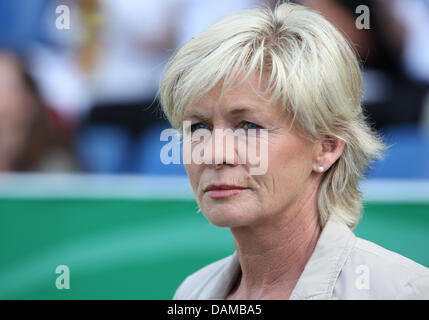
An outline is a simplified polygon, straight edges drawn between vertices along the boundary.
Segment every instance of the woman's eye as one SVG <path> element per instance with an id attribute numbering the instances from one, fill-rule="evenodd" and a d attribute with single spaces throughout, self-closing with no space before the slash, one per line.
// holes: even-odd
<path id="1" fill-rule="evenodd" d="M 258 125 L 254 123 L 247 121 L 245 121 L 243 126 L 245 130 L 246 129 L 260 129 L 262 128 Z"/>
<path id="2" fill-rule="evenodd" d="M 208 128 L 202 123 L 194 123 L 196 124 L 192 124 L 191 127 L 191 132 L 193 132 L 199 129 L 203 129 Z"/>

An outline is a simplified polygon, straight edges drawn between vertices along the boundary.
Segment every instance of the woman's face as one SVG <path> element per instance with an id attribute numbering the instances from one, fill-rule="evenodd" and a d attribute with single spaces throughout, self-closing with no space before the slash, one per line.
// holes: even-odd
<path id="1" fill-rule="evenodd" d="M 291 121 L 286 112 L 281 109 L 279 104 L 270 105 L 266 99 L 252 89 L 257 87 L 257 78 L 250 78 L 249 82 L 237 89 L 229 92 L 220 99 L 221 86 L 219 85 L 193 104 L 186 107 L 184 111 L 184 121 L 191 121 L 193 132 L 203 129 L 207 129 L 212 132 L 218 129 L 229 129 L 233 131 L 240 128 L 246 130 L 259 128 L 266 129 L 268 133 L 266 137 L 256 134 L 256 144 L 247 146 L 251 148 L 266 143 L 267 147 L 266 152 L 267 169 L 264 175 L 250 175 L 250 169 L 255 165 L 248 163 L 241 164 L 236 161 L 231 160 L 234 152 L 237 161 L 237 148 L 230 150 L 226 148 L 216 149 L 214 137 L 212 141 L 213 157 L 220 154 L 227 163 L 222 165 L 207 163 L 197 164 L 193 162 L 185 166 L 198 203 L 201 210 L 208 220 L 215 225 L 223 227 L 233 227 L 248 226 L 274 219 L 288 211 L 288 207 L 295 205 L 310 186 L 314 184 L 315 177 L 320 175 L 315 172 L 317 150 L 316 145 L 299 135 L 296 126 L 290 127 Z M 217 190 L 219 185 L 233 185 L 238 187 L 233 190 Z M 198 142 L 192 142 L 191 149 L 197 148 Z M 215 190 L 207 191 L 208 185 L 214 185 Z"/>

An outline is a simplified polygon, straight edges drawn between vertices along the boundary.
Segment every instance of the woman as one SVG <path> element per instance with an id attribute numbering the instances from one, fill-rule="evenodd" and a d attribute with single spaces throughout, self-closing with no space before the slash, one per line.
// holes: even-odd
<path id="1" fill-rule="evenodd" d="M 211 161 L 185 164 L 200 209 L 210 222 L 217 226 L 230 228 L 235 240 L 236 252 L 230 256 L 207 266 L 187 278 L 177 290 L 174 299 L 350 299 L 429 298 L 429 272 L 425 267 L 367 241 L 355 237 L 351 230 L 358 224 L 362 203 L 362 196 L 358 189 L 358 183 L 370 161 L 381 154 L 384 145 L 366 123 L 361 109 L 362 83 L 358 60 L 341 34 L 319 14 L 304 7 L 287 3 L 279 6 L 273 11 L 266 9 L 253 9 L 226 16 L 181 48 L 170 63 L 160 88 L 161 104 L 166 115 L 174 128 L 183 129 L 183 123 L 191 123 L 184 132 L 198 133 L 241 129 L 256 138 L 256 144 L 246 146 L 251 149 L 267 144 L 267 165 L 264 174 L 249 174 L 255 163 L 239 163 L 240 149 L 216 148 L 217 141 L 212 137 L 209 146 L 197 152 L 211 152 Z M 200 148 L 199 141 L 187 140 L 193 149 Z"/>

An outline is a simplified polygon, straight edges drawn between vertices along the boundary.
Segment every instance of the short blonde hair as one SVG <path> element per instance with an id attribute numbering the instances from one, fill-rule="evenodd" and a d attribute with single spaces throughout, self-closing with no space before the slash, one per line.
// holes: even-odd
<path id="1" fill-rule="evenodd" d="M 251 9 L 231 14 L 221 19 L 182 47 L 170 62 L 160 87 L 160 99 L 163 110 L 173 127 L 182 129 L 184 106 L 211 90 L 218 82 L 223 81 L 223 89 L 230 89 L 256 72 L 269 74 L 268 89 L 272 94 L 271 99 L 282 102 L 283 109 L 291 111 L 302 132 L 310 139 L 315 140 L 325 136 L 336 137 L 345 141 L 345 146 L 341 156 L 324 175 L 320 188 L 318 202 L 321 225 L 325 224 L 329 217 L 342 221 L 351 228 L 355 227 L 360 219 L 362 206 L 362 195 L 359 189 L 359 182 L 370 162 L 375 158 L 380 158 L 384 147 L 380 138 L 366 122 L 361 108 L 362 90 L 362 79 L 359 63 L 355 54 L 341 33 L 330 23 L 317 12 L 303 6 L 284 2 L 273 10 L 266 8 Z"/>

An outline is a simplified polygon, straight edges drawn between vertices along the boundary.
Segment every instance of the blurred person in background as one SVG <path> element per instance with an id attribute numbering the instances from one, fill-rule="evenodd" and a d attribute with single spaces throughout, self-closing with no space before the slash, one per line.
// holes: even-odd
<path id="1" fill-rule="evenodd" d="M 88 115 L 87 121 L 92 124 L 107 124 L 121 126 L 133 137 L 137 136 L 151 123 L 161 119 L 161 114 L 157 112 L 155 99 L 161 73 L 170 53 L 175 48 L 174 37 L 175 14 L 177 10 L 176 1 L 171 0 L 161 1 L 150 0 L 142 1 L 137 0 L 123 1 L 108 0 L 104 1 L 92 0 L 88 1 L 79 1 L 78 5 L 84 41 L 78 51 L 80 67 L 89 79 L 91 90 L 92 107 Z"/>
<path id="2" fill-rule="evenodd" d="M 25 60 L 26 72 L 32 76 L 38 87 L 41 97 L 58 116 L 65 126 L 72 128 L 75 124 L 80 114 L 88 105 L 85 89 L 85 84 L 74 64 L 71 53 L 73 49 L 73 37 L 72 30 L 77 28 L 74 0 L 35 0 L 30 2 L 21 0 L 14 1 L 0 0 L 0 47 L 5 50 L 14 52 Z M 66 29 L 58 29 L 56 24 L 59 14 L 55 11 L 59 5 L 66 5 L 70 7 L 72 28 Z"/>
<path id="3" fill-rule="evenodd" d="M 429 2 L 425 0 L 412 0 L 408 1 L 394 0 L 302 0 L 298 2 L 316 10 L 320 12 L 349 38 L 363 63 L 364 89 L 364 96 L 363 105 L 373 125 L 378 129 L 383 129 L 388 126 L 404 124 L 418 125 L 421 123 L 429 91 L 429 57 L 427 43 L 429 43 L 427 28 L 429 19 Z M 367 7 L 369 11 L 369 29 L 358 29 L 356 25 L 356 19 L 364 12 L 355 10 L 362 5 Z"/>
<path id="4" fill-rule="evenodd" d="M 144 133 L 150 126 L 161 123 L 167 123 L 162 117 L 156 97 L 162 71 L 169 56 L 175 47 L 175 27 L 179 1 L 174 0 L 158 1 L 154 0 L 106 1 L 91 0 L 77 2 L 80 19 L 82 41 L 78 47 L 77 54 L 80 67 L 86 78 L 90 89 L 91 107 L 81 120 L 77 145 L 84 166 L 88 171 L 113 173 L 130 172 L 137 172 L 139 166 L 137 157 L 142 147 L 140 141 Z"/>
<path id="5" fill-rule="evenodd" d="M 92 107 L 83 119 L 80 130 L 83 134 L 80 139 L 82 155 L 99 158 L 89 168 L 94 171 L 105 172 L 133 172 L 152 173 L 144 163 L 159 161 L 159 148 L 147 148 L 146 139 L 154 130 L 159 137 L 161 129 L 170 126 L 162 116 L 157 99 L 157 92 L 162 74 L 170 56 L 179 45 L 187 41 L 216 19 L 229 12 L 246 8 L 262 3 L 254 0 L 225 1 L 189 0 L 167 0 L 163 1 L 149 0 L 142 1 L 138 0 L 122 1 L 110 0 L 102 1 L 92 0 L 78 2 L 82 32 L 87 35 L 79 53 L 81 67 L 89 80 L 92 99 Z"/>
<path id="6" fill-rule="evenodd" d="M 272 8 L 276 5 L 277 0 L 236 0 L 232 1 L 226 0 L 211 1 L 207 0 L 181 0 L 181 8 L 178 14 L 179 19 L 177 27 L 177 33 L 178 37 L 176 45 L 180 47 L 204 30 L 218 19 L 227 14 L 236 11 L 262 6 Z"/>
<path id="7" fill-rule="evenodd" d="M 17 56 L 10 52 L 0 50 L 0 167 L 0 171 L 67 171 L 76 170 L 77 167 L 66 131 L 62 131 L 55 113 L 47 108 L 41 98 L 36 84 L 30 75 L 26 72 L 23 64 Z"/>
<path id="8" fill-rule="evenodd" d="M 37 83 L 42 97 L 57 114 L 62 122 L 75 137 L 75 147 L 82 169 L 89 172 L 109 173 L 136 172 L 151 173 L 141 164 L 159 161 L 159 149 L 154 147 L 148 152 L 145 139 L 168 125 L 161 112 L 156 98 L 160 80 L 167 61 L 176 48 L 221 16 L 229 12 L 261 4 L 259 0 L 218 1 L 198 0 L 131 0 L 127 1 L 105 0 L 36 0 L 29 4 L 25 1 L 8 1 L 0 0 L 2 29 L 0 41 L 4 47 L 19 51 L 26 59 L 29 71 Z M 69 28 L 58 28 L 56 22 L 61 16 L 57 9 L 61 5 L 67 6 L 69 15 Z"/>
<path id="9" fill-rule="evenodd" d="M 69 51 L 67 45 L 71 38 L 70 31 L 56 29 L 56 9 L 58 5 L 64 4 L 72 6 L 73 1 L 67 0 L 62 1 L 56 0 L 12 1 L 0 0 L 0 25 L 1 77 L 1 111 L 3 115 L 1 121 L 2 139 L 2 170 L 35 171 L 74 171 L 80 169 L 73 147 L 74 132 L 79 115 L 86 103 L 81 79 L 67 56 Z"/>
<path id="10" fill-rule="evenodd" d="M 1 18 L 0 47 L 16 51 L 26 59 L 26 67 L 37 83 L 42 98 L 58 116 L 59 120 L 75 137 L 75 146 L 82 169 L 91 172 L 116 172 L 135 170 L 133 155 L 136 151 L 133 144 L 140 136 L 146 127 L 155 122 L 162 121 L 155 97 L 159 82 L 159 76 L 174 46 L 172 40 L 173 30 L 170 24 L 174 22 L 173 15 L 176 9 L 173 1 L 115 1 L 81 0 L 77 1 L 65 0 L 36 0 L 30 4 L 23 0 L 11 1 L 0 0 Z M 56 22 L 60 18 L 60 14 L 69 14 L 67 28 L 59 28 Z M 67 12 L 56 11 L 60 6 L 68 8 Z"/>

